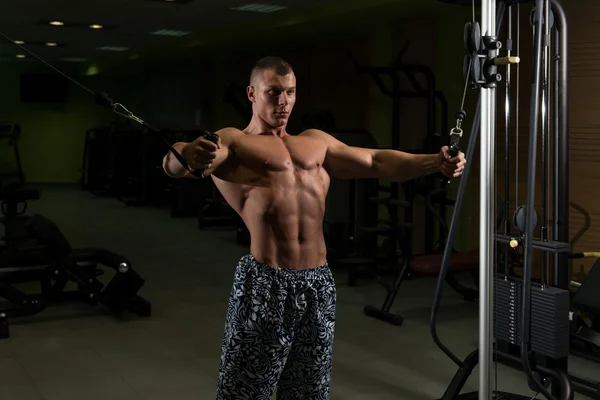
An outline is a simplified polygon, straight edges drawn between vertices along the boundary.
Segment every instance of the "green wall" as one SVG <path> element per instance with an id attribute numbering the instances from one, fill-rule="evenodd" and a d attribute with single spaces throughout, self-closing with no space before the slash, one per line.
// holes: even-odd
<path id="1" fill-rule="evenodd" d="M 46 73 L 50 70 L 27 64 L 0 64 L 0 85 L 2 92 L 0 99 L 0 120 L 14 122 L 21 126 L 21 136 L 18 143 L 22 162 L 22 166 L 27 182 L 76 183 L 80 177 L 86 131 L 92 127 L 105 124 L 112 118 L 110 112 L 97 106 L 93 97 L 74 85 L 69 85 L 69 102 L 65 104 L 52 104 L 22 103 L 20 99 L 19 76 L 21 72 L 41 72 Z M 6 139 L 0 142 L 2 165 L 11 168 L 14 164 L 14 155 L 10 153 Z M 81 79 L 90 85 L 101 79 Z"/>

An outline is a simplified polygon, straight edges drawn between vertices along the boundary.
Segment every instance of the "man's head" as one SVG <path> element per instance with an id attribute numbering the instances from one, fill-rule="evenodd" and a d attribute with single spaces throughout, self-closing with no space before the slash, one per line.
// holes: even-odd
<path id="1" fill-rule="evenodd" d="M 253 114 L 254 117 L 259 117 L 271 127 L 276 128 L 285 126 L 295 103 L 296 97 L 296 79 L 291 65 L 279 57 L 265 57 L 256 62 L 252 70 L 250 78 L 250 84 L 247 89 L 248 98 L 252 102 Z"/>

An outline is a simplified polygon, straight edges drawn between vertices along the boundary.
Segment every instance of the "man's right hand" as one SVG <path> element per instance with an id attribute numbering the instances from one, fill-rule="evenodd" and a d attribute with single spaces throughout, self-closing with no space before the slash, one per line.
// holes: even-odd
<path id="1" fill-rule="evenodd" d="M 193 171 L 198 169 L 205 170 L 210 168 L 217 155 L 217 150 L 220 149 L 221 139 L 219 138 L 216 144 L 208 140 L 204 137 L 200 137 L 195 140 L 185 145 L 181 152 L 182 156 L 188 165 Z"/>

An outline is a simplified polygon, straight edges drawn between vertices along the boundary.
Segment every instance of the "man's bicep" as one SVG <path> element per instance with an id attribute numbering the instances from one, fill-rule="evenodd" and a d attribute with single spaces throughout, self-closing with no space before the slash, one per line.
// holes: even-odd
<path id="1" fill-rule="evenodd" d="M 367 178 L 373 177 L 373 160 L 374 150 L 370 149 L 350 146 L 323 131 L 312 129 L 304 132 L 303 134 L 317 138 L 325 142 L 327 149 L 324 161 L 324 167 L 331 176 L 344 179 Z"/>
<path id="2" fill-rule="evenodd" d="M 332 176 L 340 178 L 352 179 L 365 178 L 373 177 L 373 150 L 371 149 L 349 146 L 344 144 L 334 146 L 328 149 L 325 161 L 325 167 Z"/>

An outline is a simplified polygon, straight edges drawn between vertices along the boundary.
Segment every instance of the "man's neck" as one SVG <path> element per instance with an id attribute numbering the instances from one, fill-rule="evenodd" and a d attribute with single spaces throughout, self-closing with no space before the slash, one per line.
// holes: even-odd
<path id="1" fill-rule="evenodd" d="M 245 134 L 256 135 L 270 135 L 279 137 L 283 137 L 288 135 L 286 130 L 286 126 L 278 127 L 273 127 L 267 124 L 263 121 L 255 117 L 249 122 L 249 124 L 244 130 Z"/>

